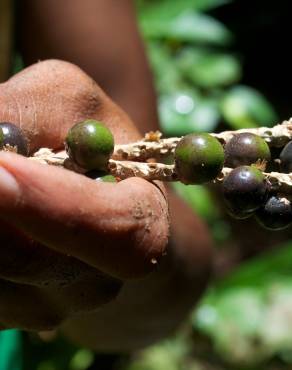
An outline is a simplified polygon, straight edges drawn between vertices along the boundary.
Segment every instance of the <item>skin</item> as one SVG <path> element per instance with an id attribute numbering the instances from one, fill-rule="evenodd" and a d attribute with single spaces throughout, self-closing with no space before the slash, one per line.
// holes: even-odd
<path id="1" fill-rule="evenodd" d="M 84 2 L 77 0 L 46 0 L 42 1 L 34 0 L 26 0 L 19 2 L 18 41 L 26 66 L 41 60 L 55 58 L 65 60 L 76 64 L 92 77 L 109 96 L 127 112 L 142 133 L 158 129 L 158 118 L 156 108 L 156 98 L 154 92 L 151 72 L 146 57 L 143 43 L 138 32 L 135 10 L 132 0 L 88 0 Z"/>
<path id="2" fill-rule="evenodd" d="M 210 274 L 211 260 L 211 242 L 206 227 L 187 206 L 158 183 L 153 184 L 140 179 L 132 178 L 116 184 L 95 182 L 85 177 L 63 169 L 38 164 L 14 154 L 0 153 L 0 243 L 1 247 L 0 258 L 0 326 L 24 328 L 30 330 L 45 330 L 60 327 L 69 338 L 80 344 L 102 351 L 127 351 L 147 345 L 168 335 L 177 328 L 205 289 Z M 20 26 L 23 31 L 21 45 L 27 65 L 37 59 L 54 57 L 66 59 L 80 65 L 113 96 L 135 120 L 136 127 L 129 116 L 113 102 L 88 75 L 72 64 L 55 60 L 46 61 L 33 65 L 0 86 L 0 121 L 11 121 L 20 126 L 28 137 L 31 152 L 40 147 L 62 148 L 67 131 L 75 123 L 88 118 L 100 119 L 112 130 L 116 143 L 125 143 L 141 138 L 139 130 L 143 132 L 156 128 L 157 118 L 154 103 L 155 99 L 147 65 L 133 15 L 133 9 L 129 1 L 123 1 L 124 6 L 118 7 L 116 1 L 87 1 L 79 11 L 80 2 L 74 1 L 65 9 L 73 13 L 57 22 L 60 13 L 64 12 L 63 3 L 57 5 L 52 1 L 23 1 L 25 14 Z M 103 41 L 91 48 L 91 59 L 82 46 L 85 40 L 91 43 L 97 37 Z M 75 53 L 68 45 L 67 38 L 72 32 L 79 36 Z M 118 53 L 121 58 L 119 65 L 111 53 L 122 44 L 129 52 Z M 122 16 L 125 22 L 123 32 L 117 27 L 106 28 L 107 24 L 117 24 Z M 27 38 L 36 31 L 34 27 L 38 29 L 36 43 L 26 43 Z M 56 39 L 53 32 L 46 32 L 53 19 L 57 26 Z M 95 22 L 90 16 L 96 3 L 103 16 L 97 12 Z M 79 32 L 75 31 L 74 19 L 81 14 Z M 96 36 L 88 39 L 86 27 Z"/>

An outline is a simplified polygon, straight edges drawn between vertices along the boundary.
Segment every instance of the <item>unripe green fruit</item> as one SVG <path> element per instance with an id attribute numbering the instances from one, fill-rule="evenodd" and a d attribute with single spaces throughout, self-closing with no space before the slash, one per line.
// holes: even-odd
<path id="1" fill-rule="evenodd" d="M 27 141 L 24 135 L 19 127 L 9 122 L 0 122 L 0 150 L 4 148 L 9 146 L 16 149 L 14 150 L 19 154 L 26 156 L 28 155 L 28 146 Z"/>
<path id="2" fill-rule="evenodd" d="M 225 146 L 225 166 L 233 168 L 243 165 L 250 165 L 255 163 L 259 160 L 263 161 L 270 161 L 271 157 L 271 153 L 268 145 L 264 139 L 259 136 L 252 133 L 240 133 L 233 136 Z"/>
<path id="3" fill-rule="evenodd" d="M 202 184 L 215 179 L 220 173 L 223 167 L 224 159 L 224 151 L 222 146 L 216 138 L 206 133 L 199 134 L 189 134 L 182 138 L 175 149 L 175 168 L 180 181 L 186 184 Z"/>
<path id="4" fill-rule="evenodd" d="M 223 182 L 222 187 L 223 196 L 230 213 L 234 215 L 238 214 L 240 219 L 245 215 L 251 214 L 261 206 L 266 199 L 268 188 L 268 184 L 262 172 L 253 166 L 240 166 L 230 172 Z"/>
<path id="5" fill-rule="evenodd" d="M 69 131 L 66 140 L 66 149 L 70 159 L 82 168 L 89 170 L 96 169 L 102 171 L 107 171 L 108 162 L 114 150 L 114 139 L 111 131 L 100 122 L 93 120 L 88 120 L 75 124 Z"/>
<path id="6" fill-rule="evenodd" d="M 280 196 L 271 196 L 267 201 L 260 209 L 256 212 L 255 217 L 260 224 L 262 226 L 270 230 L 281 230 L 285 229 L 291 225 L 292 225 L 292 209 L 291 202 L 285 198 Z"/>

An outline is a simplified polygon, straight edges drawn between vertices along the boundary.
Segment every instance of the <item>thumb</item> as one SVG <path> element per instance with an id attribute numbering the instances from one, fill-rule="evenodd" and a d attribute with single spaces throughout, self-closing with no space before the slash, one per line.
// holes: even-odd
<path id="1" fill-rule="evenodd" d="M 154 185 L 141 179 L 135 178 L 128 179 L 117 184 L 109 183 L 98 183 L 83 176 L 64 169 L 36 163 L 12 153 L 0 153 L 0 204 L 1 218 L 17 227 L 34 239 L 45 245 L 62 253 L 73 256 L 106 273 L 118 278 L 130 278 L 142 276 L 153 270 L 164 252 L 168 237 L 168 208 L 166 199 L 160 190 Z"/>

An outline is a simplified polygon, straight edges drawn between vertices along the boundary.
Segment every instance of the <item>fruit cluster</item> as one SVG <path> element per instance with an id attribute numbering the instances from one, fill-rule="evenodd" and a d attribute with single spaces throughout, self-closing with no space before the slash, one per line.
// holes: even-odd
<path id="1" fill-rule="evenodd" d="M 273 189 L 272 185 L 261 170 L 273 165 L 270 148 L 264 139 L 257 135 L 248 132 L 235 134 L 224 146 L 214 137 L 209 134 L 190 134 L 181 139 L 175 150 L 175 166 L 179 179 L 186 184 L 202 184 L 216 179 L 220 174 L 223 166 L 233 168 L 224 179 L 222 185 L 222 194 L 229 214 L 238 219 L 243 219 L 254 216 L 261 225 L 268 229 L 275 230 L 280 230 L 292 225 L 292 205 L 286 194 L 278 194 Z M 281 172 L 286 173 L 292 172 L 292 142 L 290 142 L 281 150 L 279 164 Z"/>
<path id="2" fill-rule="evenodd" d="M 225 173 L 222 183 L 222 193 L 228 212 L 237 219 L 243 219 L 254 216 L 261 225 L 272 230 L 280 230 L 292 225 L 292 207 L 288 194 L 278 191 L 271 182 L 267 173 L 263 172 L 266 168 L 270 170 L 277 166 L 281 174 L 292 173 L 292 141 L 290 141 L 275 155 L 263 137 L 250 132 L 233 132 L 229 140 L 222 140 L 214 135 L 205 133 L 187 135 L 177 142 L 174 152 L 174 164 L 170 166 L 161 164 L 137 163 L 140 167 L 144 165 L 151 169 L 166 169 L 167 174 L 162 179 L 171 180 L 175 179 L 187 184 L 203 184 L 217 180 Z M 115 162 L 111 157 L 115 149 L 113 135 L 102 123 L 94 120 L 88 120 L 75 124 L 68 132 L 65 144 L 67 155 L 72 163 L 83 169 L 83 173 L 92 178 L 100 177 L 106 173 L 110 172 L 109 162 Z M 18 154 L 28 155 L 27 142 L 20 129 L 10 123 L 0 123 L 0 149 L 14 149 Z M 124 169 L 135 168 L 136 162 L 125 162 Z M 129 176 L 138 175 L 135 171 L 123 171 Z M 160 146 L 160 137 L 154 138 Z M 145 172 L 144 166 L 141 173 Z M 172 171 L 171 176 L 168 171 Z"/>

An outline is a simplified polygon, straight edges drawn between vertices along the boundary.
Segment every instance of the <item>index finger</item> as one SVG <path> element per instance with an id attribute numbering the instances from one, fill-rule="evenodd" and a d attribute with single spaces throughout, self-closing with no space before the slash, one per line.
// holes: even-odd
<path id="1" fill-rule="evenodd" d="M 105 183 L 98 183 L 83 176 L 61 168 L 35 163 L 18 155 L 10 153 L 0 153 L 0 203 L 1 217 L 19 228 L 34 239 L 53 249 L 65 254 L 69 254 L 106 273 L 118 278 L 130 278 L 142 276 L 153 270 L 164 253 L 168 238 L 169 225 L 167 201 L 161 191 L 151 183 L 137 178 L 130 178 L 117 184 Z"/>

